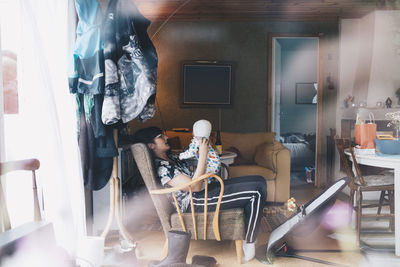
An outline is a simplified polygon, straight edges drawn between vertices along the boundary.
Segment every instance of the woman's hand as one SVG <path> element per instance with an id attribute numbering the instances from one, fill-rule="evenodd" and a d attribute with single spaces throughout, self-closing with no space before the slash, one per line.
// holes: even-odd
<path id="1" fill-rule="evenodd" d="M 201 176 L 201 175 L 205 174 L 206 170 L 206 163 L 208 154 L 209 140 L 206 138 L 202 138 L 199 143 L 199 157 L 196 170 L 192 178 L 182 174 L 180 174 L 176 176 L 170 181 L 168 183 L 170 186 L 175 187 L 191 181 L 191 180 Z M 201 191 L 204 180 L 202 180 L 197 183 L 193 184 L 191 187 L 193 192 Z M 189 188 L 186 188 L 185 191 L 189 191 Z"/>
<path id="2" fill-rule="evenodd" d="M 206 159 L 207 155 L 208 155 L 209 145 L 209 139 L 205 138 L 202 138 L 199 143 L 199 162 L 201 158 L 202 159 Z"/>

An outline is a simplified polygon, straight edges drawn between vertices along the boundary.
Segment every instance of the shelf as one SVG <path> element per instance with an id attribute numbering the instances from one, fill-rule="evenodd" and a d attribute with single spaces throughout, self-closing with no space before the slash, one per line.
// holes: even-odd
<path id="1" fill-rule="evenodd" d="M 365 121 L 369 120 L 369 113 L 371 112 L 374 114 L 375 120 L 386 120 L 385 115 L 386 113 L 391 112 L 400 111 L 400 107 L 390 108 L 391 109 L 383 108 L 378 108 L 374 107 L 368 108 L 349 108 L 340 110 L 342 114 L 341 119 L 355 120 L 358 112 L 361 118 Z"/>

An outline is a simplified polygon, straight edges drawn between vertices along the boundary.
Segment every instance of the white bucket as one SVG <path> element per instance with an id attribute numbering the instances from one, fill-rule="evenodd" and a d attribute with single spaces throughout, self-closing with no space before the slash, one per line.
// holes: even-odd
<path id="1" fill-rule="evenodd" d="M 76 255 L 76 263 L 82 267 L 98 267 L 102 265 L 104 256 L 104 237 L 96 236 L 85 236 L 79 240 L 77 247 Z"/>

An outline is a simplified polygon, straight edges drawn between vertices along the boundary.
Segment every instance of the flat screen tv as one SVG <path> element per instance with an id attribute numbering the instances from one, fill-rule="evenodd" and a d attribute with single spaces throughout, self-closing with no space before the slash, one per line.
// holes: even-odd
<path id="1" fill-rule="evenodd" d="M 232 105 L 233 77 L 233 63 L 226 62 L 204 61 L 187 61 L 182 64 L 183 75 L 182 106 L 191 107 L 206 105 L 210 107 L 228 107 Z"/>

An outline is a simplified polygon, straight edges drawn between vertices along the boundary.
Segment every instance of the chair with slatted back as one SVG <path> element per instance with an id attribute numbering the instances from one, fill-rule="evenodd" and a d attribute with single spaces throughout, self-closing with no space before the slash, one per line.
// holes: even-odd
<path id="1" fill-rule="evenodd" d="M 168 188 L 163 189 L 156 178 L 153 162 L 150 152 L 145 144 L 139 143 L 131 146 L 131 150 L 139 170 L 152 199 L 163 228 L 166 237 L 169 230 L 177 230 L 190 231 L 192 238 L 197 239 L 201 238 L 205 240 L 235 240 L 237 257 L 238 262 L 242 263 L 242 241 L 245 236 L 244 209 L 219 210 L 219 206 L 223 192 L 223 185 L 221 177 L 211 174 L 207 174 L 195 179 L 188 183 L 178 187 Z M 207 212 L 206 208 L 204 213 L 195 213 L 193 207 L 190 213 L 181 213 L 179 208 L 173 207 L 168 200 L 167 195 L 179 190 L 186 188 L 202 179 L 206 179 L 211 176 L 215 178 L 221 183 L 221 190 L 217 207 L 215 212 Z M 206 192 L 208 183 L 204 183 Z M 177 204 L 175 197 L 175 206 Z M 222 225 L 225 227 L 220 227 Z"/>
<path id="2" fill-rule="evenodd" d="M 40 166 L 39 160 L 35 159 L 27 159 L 25 160 L 20 160 L 16 161 L 4 162 L 0 163 L 0 175 L 1 177 L 6 174 L 11 172 L 20 171 L 28 171 L 32 173 L 32 181 L 33 197 L 34 221 L 39 221 L 42 219 L 40 211 L 37 189 L 36 176 L 36 170 L 38 170 Z M 0 227 L 0 231 L 3 232 L 7 230 L 11 229 L 11 226 L 7 208 L 4 194 L 2 186 L 1 179 L 0 180 L 0 223 L 1 223 Z"/>
<path id="3" fill-rule="evenodd" d="M 389 172 L 384 172 L 380 174 L 370 175 L 362 175 L 361 171 L 359 166 L 353 149 L 350 144 L 350 140 L 345 138 L 340 138 L 335 135 L 334 140 L 339 153 L 341 162 L 347 176 L 351 178 L 349 183 L 350 193 L 350 204 L 353 206 L 357 213 L 356 228 L 357 232 L 358 244 L 360 241 L 361 219 L 363 217 L 386 218 L 390 218 L 390 230 L 394 231 L 394 176 Z M 363 192 L 377 191 L 382 194 L 378 202 L 370 204 L 363 204 Z M 381 213 L 381 206 L 387 204 L 383 201 L 386 191 L 389 199 L 388 204 L 391 213 Z M 378 207 L 378 212 L 376 213 L 363 214 L 362 210 L 368 208 L 373 208 Z M 350 153 L 351 161 L 345 153 L 346 150 Z M 357 201 L 355 206 L 353 205 L 355 193 Z M 351 162 L 352 162 L 355 172 L 352 171 Z"/>
<path id="4" fill-rule="evenodd" d="M 20 225 L 11 227 L 11 225 L 2 185 L 2 180 L 0 179 L 0 265 L 2 265 L 4 259 L 9 259 L 11 256 L 17 263 L 28 262 L 34 258 L 36 266 L 75 266 L 75 259 L 69 257 L 66 251 L 57 245 L 53 226 L 52 222 L 48 222 L 42 218 L 37 188 L 36 173 L 40 166 L 40 161 L 36 159 L 21 160 L 5 162 L 0 162 L 0 178 L 12 172 L 16 174 L 19 172 L 22 174 L 25 172 L 32 174 L 33 206 L 33 217 L 31 221 L 24 223 Z M 9 177 L 4 177 L 7 179 L 16 179 L 25 178 L 25 175 L 14 175 Z"/>

